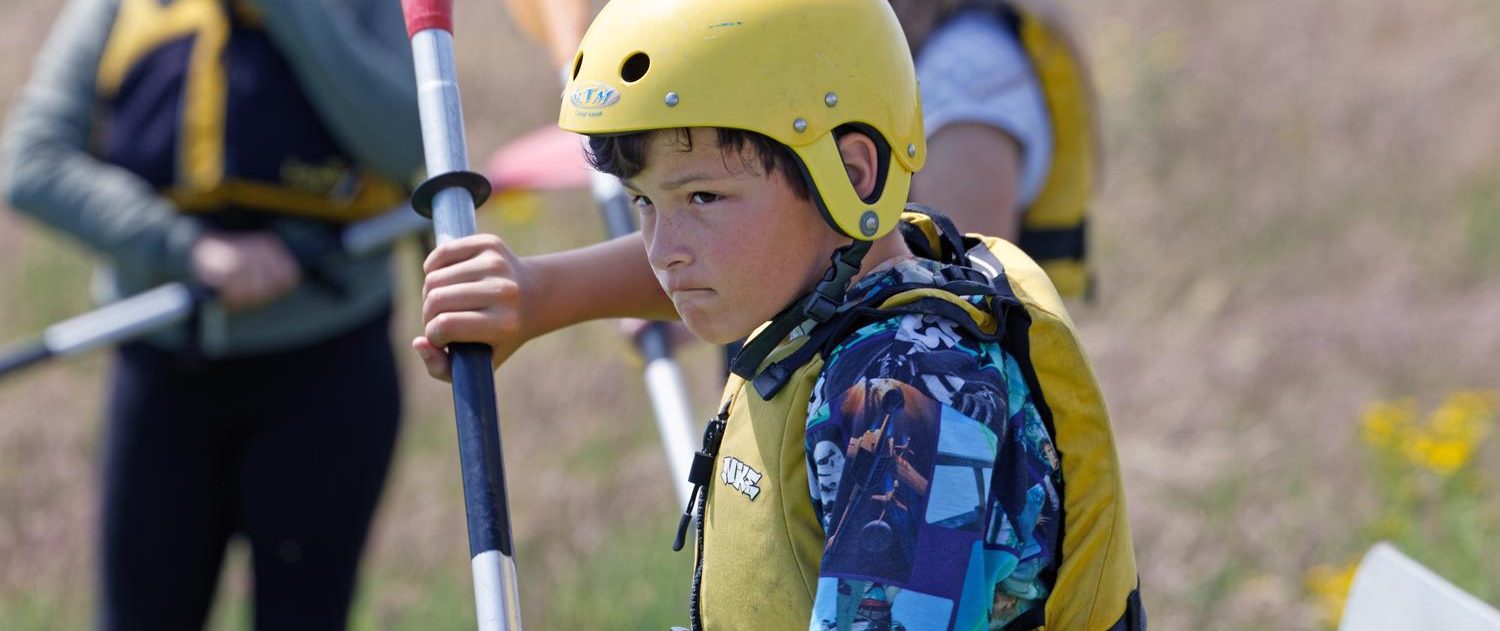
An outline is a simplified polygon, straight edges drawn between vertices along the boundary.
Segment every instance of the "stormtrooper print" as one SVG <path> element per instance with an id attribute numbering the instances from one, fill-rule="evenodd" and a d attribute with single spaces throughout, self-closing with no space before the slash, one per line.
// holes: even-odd
<path id="1" fill-rule="evenodd" d="M 1018 363 L 996 343 L 972 339 L 961 325 L 932 314 L 898 314 L 858 329 L 832 350 L 812 394 L 805 436 L 810 501 L 824 528 L 825 544 L 810 630 L 865 631 L 998 628 L 1045 603 L 1055 574 L 1061 507 L 1061 475 L 1057 453 Z M 937 284 L 941 264 L 917 258 L 868 276 L 850 291 L 853 299 L 896 283 Z"/>

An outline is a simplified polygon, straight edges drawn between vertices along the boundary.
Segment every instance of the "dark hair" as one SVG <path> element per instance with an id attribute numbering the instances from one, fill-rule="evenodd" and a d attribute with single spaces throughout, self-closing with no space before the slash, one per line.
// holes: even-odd
<path id="1" fill-rule="evenodd" d="M 789 147 L 757 132 L 727 128 L 713 128 L 716 132 L 716 143 L 726 162 L 732 154 L 738 154 L 745 169 L 759 168 L 762 175 L 780 175 L 800 199 L 810 199 L 810 189 L 799 160 Z M 647 143 L 654 134 L 673 134 L 680 151 L 687 152 L 694 148 L 689 128 L 676 128 L 618 135 L 589 137 L 589 162 L 597 170 L 624 179 L 635 177 L 645 168 L 645 153 Z"/>

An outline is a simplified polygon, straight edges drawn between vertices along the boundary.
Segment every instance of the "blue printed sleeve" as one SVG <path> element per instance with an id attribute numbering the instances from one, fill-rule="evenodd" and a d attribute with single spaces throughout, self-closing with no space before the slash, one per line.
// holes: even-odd
<path id="1" fill-rule="evenodd" d="M 825 530 L 825 543 L 810 630 L 883 629 L 911 631 L 996 628 L 1045 603 L 1054 571 L 1060 499 L 1057 456 L 1016 362 L 997 345 L 966 339 L 962 330 L 946 320 L 931 315 L 904 315 L 864 327 L 833 351 L 814 391 L 805 438 L 811 500 Z"/>

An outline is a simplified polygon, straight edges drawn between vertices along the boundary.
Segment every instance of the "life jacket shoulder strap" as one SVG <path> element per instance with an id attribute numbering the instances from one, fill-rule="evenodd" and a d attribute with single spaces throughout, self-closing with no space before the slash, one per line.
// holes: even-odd
<path id="1" fill-rule="evenodd" d="M 831 317 L 813 328 L 806 343 L 794 353 L 762 368 L 749 366 L 744 357 L 736 358 L 736 372 L 747 378 L 760 396 L 769 399 L 784 387 L 798 369 L 819 354 L 826 360 L 831 352 L 854 332 L 873 323 L 904 315 L 930 315 L 944 318 L 964 329 L 975 340 L 1000 342 L 1007 331 L 1018 331 L 1014 318 L 1022 318 L 1019 331 L 1025 328 L 1025 312 L 1011 290 L 1004 274 L 1004 267 L 993 254 L 979 262 L 980 267 L 972 266 L 970 252 L 989 254 L 980 238 L 962 236 L 954 224 L 939 212 L 911 204 L 899 227 L 909 247 L 919 256 L 944 263 L 937 285 L 923 283 L 897 284 L 885 287 L 858 301 L 841 304 Z M 757 339 L 778 332 L 769 330 L 757 335 Z M 781 331 L 778 340 L 790 331 Z"/>

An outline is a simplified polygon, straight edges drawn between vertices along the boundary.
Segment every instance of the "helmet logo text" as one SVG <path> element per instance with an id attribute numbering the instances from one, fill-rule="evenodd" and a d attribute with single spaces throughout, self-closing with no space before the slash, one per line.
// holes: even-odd
<path id="1" fill-rule="evenodd" d="M 581 86 L 574 90 L 570 97 L 570 102 L 577 108 L 587 110 L 599 110 L 612 106 L 620 100 L 620 93 L 614 88 L 604 83 L 589 83 Z"/>

